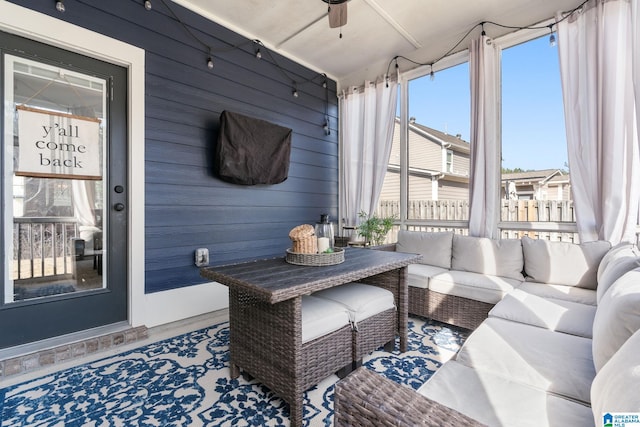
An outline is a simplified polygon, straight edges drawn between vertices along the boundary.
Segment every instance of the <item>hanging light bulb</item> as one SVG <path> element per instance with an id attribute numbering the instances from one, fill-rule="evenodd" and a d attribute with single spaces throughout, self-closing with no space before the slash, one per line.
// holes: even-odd
<path id="1" fill-rule="evenodd" d="M 555 47 L 557 43 L 555 34 L 553 31 L 553 25 L 552 23 L 549 27 L 549 28 L 551 32 L 549 39 L 549 43 L 551 47 Z"/>
<path id="2" fill-rule="evenodd" d="M 330 135 L 329 117 L 327 116 L 326 115 L 325 121 L 323 127 L 324 132 L 326 136 Z"/>
<path id="3" fill-rule="evenodd" d="M 145 0 L 144 5 L 145 9 L 148 11 L 152 9 L 152 4 L 150 0 Z"/>
<path id="4" fill-rule="evenodd" d="M 213 60 L 211 56 L 209 56 L 207 62 L 207 66 L 209 69 L 213 69 L 214 68 L 214 64 Z"/>
<path id="5" fill-rule="evenodd" d="M 325 79 L 322 84 L 322 86 L 323 88 L 327 88 L 328 84 L 326 79 Z"/>
<path id="6" fill-rule="evenodd" d="M 258 59 L 262 59 L 262 54 L 260 48 L 257 48 L 255 53 L 255 57 Z"/>
<path id="7" fill-rule="evenodd" d="M 432 67 L 429 74 L 430 78 L 430 81 L 434 81 L 435 79 L 435 74 L 433 69 Z"/>
<path id="8" fill-rule="evenodd" d="M 292 91 L 292 95 L 294 98 L 298 98 L 299 97 L 299 93 L 298 92 L 296 87 L 295 89 L 295 85 Z"/>
<path id="9" fill-rule="evenodd" d="M 58 0 L 56 3 L 56 8 L 58 12 L 63 13 L 64 13 L 66 9 L 64 4 L 62 0 Z"/>

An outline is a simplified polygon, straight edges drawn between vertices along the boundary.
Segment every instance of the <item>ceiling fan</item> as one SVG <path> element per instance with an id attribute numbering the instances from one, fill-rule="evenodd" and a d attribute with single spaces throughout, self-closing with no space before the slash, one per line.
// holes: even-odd
<path id="1" fill-rule="evenodd" d="M 347 0 L 321 0 L 328 4 L 328 12 L 329 24 L 330 28 L 335 28 L 344 26 L 347 22 Z"/>

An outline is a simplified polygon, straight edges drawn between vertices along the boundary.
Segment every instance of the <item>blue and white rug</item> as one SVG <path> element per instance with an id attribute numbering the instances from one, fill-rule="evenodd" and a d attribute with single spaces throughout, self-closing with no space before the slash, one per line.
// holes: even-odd
<path id="1" fill-rule="evenodd" d="M 235 380 L 229 379 L 228 358 L 228 344 L 229 330 L 227 322 L 178 336 L 88 364 L 72 368 L 0 390 L 0 426 L 241 426 L 289 426 L 288 406 L 269 390 L 256 381 L 246 381 L 241 377 Z M 405 353 L 377 351 L 365 359 L 365 366 L 395 381 L 416 389 L 456 352 L 466 337 L 466 332 L 423 319 L 409 318 L 409 351 Z M 333 417 L 333 391 L 337 376 L 331 376 L 305 393 L 304 426 L 331 426 Z"/>

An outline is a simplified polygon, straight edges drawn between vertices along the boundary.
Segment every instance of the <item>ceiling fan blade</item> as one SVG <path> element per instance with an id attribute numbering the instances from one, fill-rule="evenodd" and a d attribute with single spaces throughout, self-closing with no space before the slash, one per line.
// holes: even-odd
<path id="1" fill-rule="evenodd" d="M 330 28 L 335 28 L 340 27 L 346 25 L 347 21 L 347 2 L 344 2 L 340 4 L 330 4 L 328 13 L 329 23 Z"/>

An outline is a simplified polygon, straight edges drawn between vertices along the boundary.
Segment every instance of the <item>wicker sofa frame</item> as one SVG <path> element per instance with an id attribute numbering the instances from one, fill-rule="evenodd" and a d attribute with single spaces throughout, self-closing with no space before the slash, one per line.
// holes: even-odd
<path id="1" fill-rule="evenodd" d="M 427 289 L 408 286 L 408 310 L 409 314 L 415 315 L 454 325 L 464 328 L 472 330 L 478 327 L 488 316 L 489 312 L 495 305 L 479 301 L 452 295 L 444 294 Z M 396 251 L 396 243 L 378 246 L 372 247 L 374 249 L 388 251 Z"/>
<path id="2" fill-rule="evenodd" d="M 334 398 L 334 427 L 367 427 L 371 426 L 392 427 L 437 426 L 451 425 L 460 426 L 482 426 L 484 425 L 452 409 L 425 397 L 408 387 L 403 386 L 363 367 L 358 369 L 347 377 L 336 384 Z"/>

